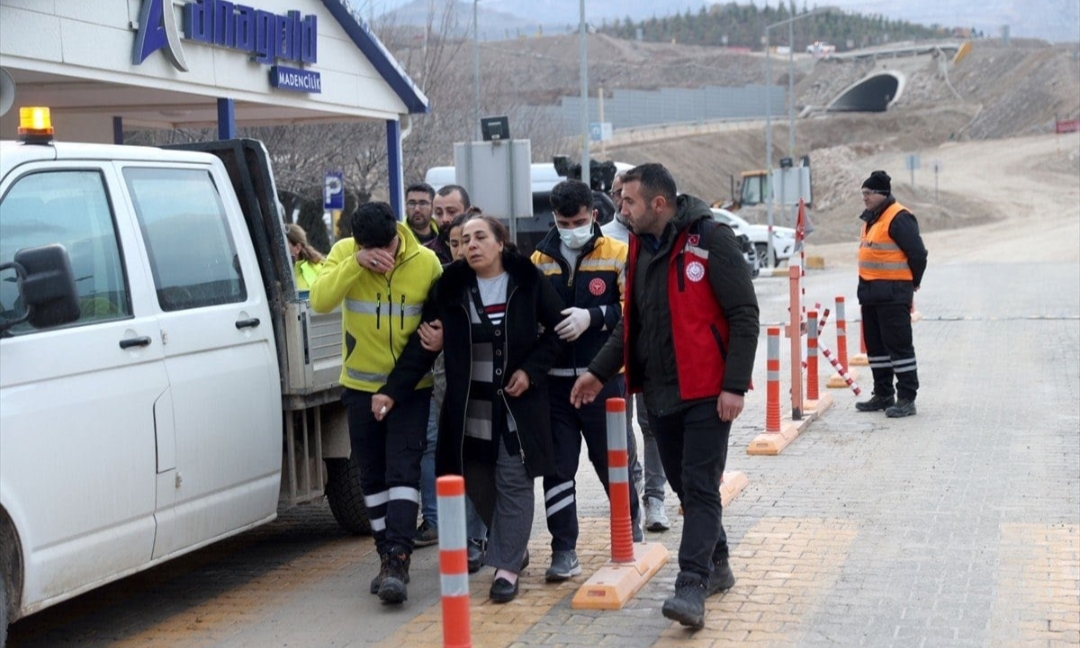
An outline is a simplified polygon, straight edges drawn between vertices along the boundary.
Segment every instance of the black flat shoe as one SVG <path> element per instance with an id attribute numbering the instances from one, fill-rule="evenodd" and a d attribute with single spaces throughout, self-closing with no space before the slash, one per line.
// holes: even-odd
<path id="1" fill-rule="evenodd" d="M 506 603 L 512 601 L 517 595 L 519 590 L 520 576 L 512 585 L 506 578 L 496 578 L 492 584 L 489 593 L 491 600 L 498 603 Z"/>

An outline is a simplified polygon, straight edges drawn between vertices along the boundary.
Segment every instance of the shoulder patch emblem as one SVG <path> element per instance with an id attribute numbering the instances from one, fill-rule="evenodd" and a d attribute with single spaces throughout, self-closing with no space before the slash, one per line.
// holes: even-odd
<path id="1" fill-rule="evenodd" d="M 693 246 L 695 247 L 699 246 L 700 238 L 699 234 L 693 234 L 688 236 L 687 243 L 689 246 Z"/>
<path id="2" fill-rule="evenodd" d="M 705 276 L 705 268 L 701 262 L 693 261 L 686 266 L 686 277 L 692 282 L 700 282 Z"/>
<path id="3" fill-rule="evenodd" d="M 588 287 L 591 294 L 595 296 L 601 296 L 607 291 L 607 283 L 603 279 L 597 278 L 593 278 L 590 282 Z"/>

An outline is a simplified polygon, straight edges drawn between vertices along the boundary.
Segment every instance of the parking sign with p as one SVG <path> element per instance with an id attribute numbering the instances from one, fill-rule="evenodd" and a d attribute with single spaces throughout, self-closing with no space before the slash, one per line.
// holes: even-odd
<path id="1" fill-rule="evenodd" d="M 345 196 L 344 191 L 343 173 L 339 172 L 327 172 L 324 179 L 324 210 L 331 211 L 344 209 L 344 200 Z"/>

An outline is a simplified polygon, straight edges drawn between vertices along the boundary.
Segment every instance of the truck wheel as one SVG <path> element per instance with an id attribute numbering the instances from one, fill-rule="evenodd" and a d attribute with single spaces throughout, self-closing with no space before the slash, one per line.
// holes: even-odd
<path id="1" fill-rule="evenodd" d="M 764 268 L 773 267 L 777 265 L 775 253 L 776 255 L 775 249 L 770 257 L 767 243 L 756 243 L 755 247 L 759 260 L 759 267 Z"/>
<path id="2" fill-rule="evenodd" d="M 346 531 L 354 535 L 370 535 L 372 531 L 367 509 L 364 500 L 364 495 L 360 483 L 360 472 L 355 462 L 350 459 L 326 459 L 327 473 L 328 479 L 325 492 L 332 514 L 340 526 Z"/>
<path id="3" fill-rule="evenodd" d="M 8 609 L 7 582 L 2 573 L 0 575 L 0 648 L 6 647 L 6 636 L 8 625 Z"/>

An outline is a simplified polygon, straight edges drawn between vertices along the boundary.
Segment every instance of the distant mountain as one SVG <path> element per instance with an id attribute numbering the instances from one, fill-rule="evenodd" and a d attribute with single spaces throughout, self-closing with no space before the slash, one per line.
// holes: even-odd
<path id="1" fill-rule="evenodd" d="M 949 0 L 907 0 L 886 5 L 878 0 L 831 0 L 821 3 L 804 0 L 795 0 L 799 10 L 829 5 L 848 12 L 881 15 L 924 25 L 973 28 L 990 35 L 999 37 L 1001 25 L 1008 25 L 1011 37 L 1039 38 L 1053 42 L 1080 42 L 1080 3 L 1075 0 Z M 490 40 L 533 34 L 540 30 L 546 33 L 562 33 L 577 27 L 580 0 L 480 0 L 478 6 L 481 39 Z M 698 10 L 713 3 L 700 0 L 622 0 L 617 3 L 586 0 L 586 19 L 597 26 L 604 22 L 621 21 L 627 17 L 635 21 Z M 385 0 L 378 6 L 393 9 L 387 13 L 399 24 L 425 25 L 431 6 L 440 14 L 449 0 Z M 471 30 L 473 2 L 457 2 L 456 9 L 461 31 Z M 764 4 L 774 6 L 784 0 L 766 0 Z"/>

